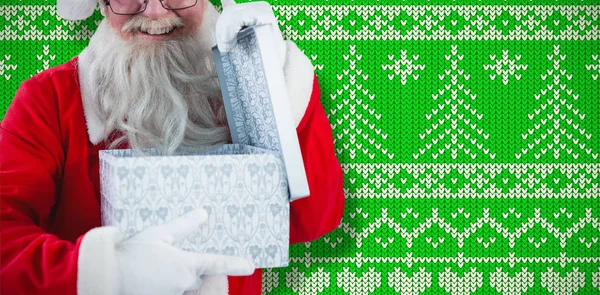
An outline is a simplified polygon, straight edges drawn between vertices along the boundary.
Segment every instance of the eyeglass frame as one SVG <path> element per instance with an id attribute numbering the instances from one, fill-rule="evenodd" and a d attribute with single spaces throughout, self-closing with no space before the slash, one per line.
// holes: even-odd
<path id="1" fill-rule="evenodd" d="M 141 10 L 137 12 L 133 13 L 117 13 L 113 10 L 111 5 L 110 4 L 110 0 L 103 0 L 104 4 L 110 7 L 110 9 L 114 14 L 119 15 L 135 15 L 144 12 L 147 8 L 148 4 L 150 0 L 144 0 L 144 8 Z M 195 4 L 182 8 L 168 8 L 164 6 L 163 1 L 164 0 L 158 0 L 163 8 L 169 10 L 174 10 L 172 11 L 187 9 L 196 6 L 199 0 L 195 0 Z"/>

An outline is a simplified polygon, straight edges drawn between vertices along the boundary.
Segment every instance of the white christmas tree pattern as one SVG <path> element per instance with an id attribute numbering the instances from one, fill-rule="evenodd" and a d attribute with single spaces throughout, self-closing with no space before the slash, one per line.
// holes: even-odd
<path id="1" fill-rule="evenodd" d="M 585 285 L 585 272 L 579 272 L 577 268 L 573 268 L 573 272 L 567 272 L 565 277 L 560 275 L 560 272 L 554 272 L 552 267 L 548 267 L 546 272 L 541 272 L 541 285 L 547 289 L 551 293 L 556 294 L 560 294 L 569 295 L 576 294 L 579 290 L 579 288 L 583 288 Z"/>
<path id="2" fill-rule="evenodd" d="M 477 271 L 476 267 L 471 267 L 469 272 L 465 272 L 461 278 L 457 273 L 451 271 L 451 267 L 446 267 L 444 272 L 440 273 L 438 278 L 440 287 L 444 288 L 445 291 L 451 294 L 456 295 L 461 294 L 468 295 L 474 293 L 478 289 L 483 286 L 483 273 Z"/>
<path id="3" fill-rule="evenodd" d="M 528 272 L 528 267 L 522 267 L 520 272 L 515 272 L 513 277 L 509 276 L 509 273 L 504 273 L 502 267 L 497 267 L 495 272 L 490 272 L 490 286 L 501 294 L 510 294 L 517 295 L 526 294 L 529 288 L 533 287 L 535 282 L 534 277 L 535 274 L 532 272 Z"/>
<path id="4" fill-rule="evenodd" d="M 483 129 L 478 128 L 477 121 L 483 118 L 483 114 L 478 114 L 476 109 L 464 101 L 469 99 L 475 100 L 477 96 L 469 89 L 465 88 L 464 81 L 469 80 L 471 75 L 464 73 L 464 69 L 458 69 L 458 62 L 464 58 L 464 55 L 459 55 L 457 49 L 457 45 L 451 45 L 451 55 L 444 55 L 445 59 L 451 62 L 450 68 L 445 70 L 443 74 L 438 75 L 439 79 L 448 81 L 443 88 L 437 90 L 439 92 L 432 95 L 434 101 L 446 97 L 443 104 L 438 104 L 438 109 L 432 109 L 432 113 L 426 115 L 427 120 L 431 120 L 435 116 L 437 120 L 434 119 L 430 129 L 426 129 L 424 133 L 418 135 L 422 141 L 429 137 L 429 143 L 426 143 L 424 149 L 419 149 L 419 153 L 413 153 L 413 158 L 418 159 L 420 155 L 424 154 L 431 149 L 433 159 L 437 159 L 447 151 L 450 150 L 450 156 L 455 160 L 458 156 L 458 150 L 461 150 L 472 159 L 476 159 L 479 150 L 492 159 L 497 155 L 489 152 L 489 148 L 484 148 L 483 141 L 489 139 L 489 133 L 483 133 Z M 439 146 L 436 151 L 434 146 Z"/>
<path id="5" fill-rule="evenodd" d="M 591 145 L 586 147 L 585 139 L 591 140 L 592 134 L 586 133 L 586 129 L 581 127 L 576 121 L 585 119 L 586 115 L 582 113 L 572 102 L 568 103 L 571 98 L 576 101 L 580 94 L 574 94 L 572 89 L 568 87 L 565 80 L 572 80 L 572 74 L 567 74 L 566 70 L 561 68 L 561 62 L 566 59 L 566 55 L 560 55 L 560 45 L 554 45 L 553 55 L 546 55 L 553 65 L 547 72 L 541 75 L 542 80 L 548 80 L 548 84 L 539 94 L 535 94 L 535 99 L 543 101 L 539 108 L 534 109 L 534 113 L 528 114 L 529 120 L 533 121 L 537 119 L 538 123 L 534 123 L 534 128 L 527 129 L 527 133 L 521 134 L 523 140 L 531 139 L 527 146 L 514 156 L 519 159 L 531 150 L 537 149 L 540 153 L 534 153 L 534 158 L 539 159 L 547 153 L 551 153 L 555 159 L 559 159 L 563 151 L 575 159 L 579 157 L 578 149 L 597 159 L 598 154 L 593 154 Z M 566 146 L 572 142 L 575 149 Z M 569 119 L 566 114 L 572 114 Z"/>
<path id="6" fill-rule="evenodd" d="M 338 100 L 334 108 L 330 109 L 330 114 L 334 116 L 339 111 L 343 118 L 337 118 L 331 126 L 333 130 L 342 125 L 345 121 L 349 121 L 349 128 L 342 127 L 342 132 L 336 132 L 334 143 L 338 140 L 341 140 L 344 136 L 349 137 L 348 141 L 343 143 L 342 149 L 336 148 L 336 152 L 340 154 L 345 150 L 349 151 L 349 155 L 351 159 L 355 159 L 357 151 L 367 155 L 370 159 L 374 159 L 375 155 L 373 148 L 386 155 L 390 160 L 394 158 L 394 153 L 388 153 L 388 148 L 383 148 L 379 139 L 373 138 L 369 138 L 370 134 L 365 131 L 364 127 L 374 130 L 375 134 L 383 140 L 388 139 L 388 134 L 382 132 L 382 129 L 376 127 L 376 121 L 381 119 L 382 114 L 376 114 L 374 108 L 370 108 L 366 101 L 375 99 L 375 94 L 370 94 L 368 89 L 358 82 L 357 79 L 367 80 L 370 76 L 361 69 L 357 69 L 356 62 L 362 60 L 362 55 L 356 55 L 356 45 L 350 45 L 350 55 L 343 55 L 343 58 L 349 62 L 349 69 L 345 69 L 342 74 L 335 75 L 340 82 L 344 77 L 349 77 L 349 83 L 343 85 L 343 89 L 337 89 L 336 92 L 331 94 L 331 100 Z M 363 140 L 365 142 L 357 142 L 357 138 Z M 343 97 L 340 105 L 339 97 Z M 361 107 L 363 111 L 357 112 Z M 362 127 L 357 129 L 357 124 Z M 367 141 L 371 148 L 366 145 Z"/>
<path id="7" fill-rule="evenodd" d="M 16 64 L 9 64 L 10 58 L 11 60 L 11 55 L 5 55 L 3 60 L 0 60 L 0 76 L 4 76 L 5 80 L 10 80 L 12 75 L 8 73 L 9 69 L 10 71 L 14 71 L 18 68 Z"/>
<path id="8" fill-rule="evenodd" d="M 426 272 L 426 268 L 420 267 L 418 272 L 413 272 L 412 277 L 408 277 L 407 273 L 402 272 L 400 268 L 395 267 L 393 272 L 388 274 L 388 286 L 394 289 L 394 291 L 400 294 L 407 295 L 418 295 L 424 292 L 428 288 L 432 286 L 432 272 Z"/>
<path id="9" fill-rule="evenodd" d="M 318 59 L 318 55 L 310 55 L 310 57 L 312 61 L 314 71 L 322 71 L 324 67 L 324 65 L 322 64 L 318 64 L 314 62 Z M 304 50 L 301 51 L 304 53 Z"/>
<path id="10" fill-rule="evenodd" d="M 331 239 L 331 237 L 324 237 L 323 240 L 324 243 L 332 247 L 332 248 L 336 248 L 335 247 L 343 242 L 343 238 L 342 237 L 338 237 L 335 239 Z"/>
<path id="11" fill-rule="evenodd" d="M 383 70 L 389 70 L 393 71 L 393 74 L 388 74 L 388 79 L 393 80 L 395 76 L 400 76 L 401 80 L 401 84 L 404 85 L 407 83 L 407 77 L 410 76 L 415 80 L 419 79 L 419 75 L 412 72 L 419 70 L 421 71 L 425 69 L 425 65 L 419 64 L 414 64 L 414 61 L 418 60 L 419 55 L 413 55 L 412 60 L 408 59 L 407 52 L 406 50 L 401 50 L 401 54 L 400 59 L 394 61 L 394 55 L 388 55 L 388 60 L 393 60 L 393 64 L 382 64 Z"/>
<path id="12" fill-rule="evenodd" d="M 600 267 L 598 267 L 598 272 L 592 272 L 592 286 L 596 288 L 600 291 Z"/>
<path id="13" fill-rule="evenodd" d="M 350 271 L 350 268 L 344 267 L 342 272 L 337 272 L 337 286 L 341 288 L 346 293 L 353 295 L 365 295 L 373 293 L 376 289 L 381 287 L 381 273 L 375 271 L 375 268 L 369 266 L 369 272 L 363 273 L 361 277 L 357 277 L 355 273 Z M 360 263 L 356 265 L 360 268 Z"/>
<path id="14" fill-rule="evenodd" d="M 587 70 L 592 72 L 592 76 L 593 80 L 597 80 L 600 75 L 600 59 L 598 55 L 592 55 L 592 59 L 598 63 L 594 64 L 593 63 L 585 66 Z M 596 73 L 598 74 L 593 74 Z"/>
<path id="15" fill-rule="evenodd" d="M 330 286 L 330 276 L 331 276 L 329 272 L 324 272 L 324 267 L 318 267 L 317 272 L 311 273 L 310 277 L 306 277 L 304 273 L 299 272 L 297 267 L 293 267 L 291 272 L 286 272 L 286 287 L 291 289 L 294 293 L 300 295 L 304 295 L 321 294 L 324 290 Z"/>
<path id="16" fill-rule="evenodd" d="M 505 86 L 509 83 L 509 77 L 513 75 L 516 80 L 520 80 L 522 74 L 516 74 L 516 71 L 526 70 L 528 66 L 525 64 L 516 64 L 516 61 L 519 61 L 521 59 L 521 55 L 514 55 L 514 59 L 509 59 L 509 50 L 502 50 L 502 58 L 496 59 L 496 55 L 489 55 L 492 63 L 483 65 L 485 70 L 493 71 L 490 75 L 490 79 L 494 81 L 497 76 L 502 77 L 502 81 Z"/>
<path id="17" fill-rule="evenodd" d="M 278 287 L 279 285 L 279 274 L 278 272 L 274 272 L 272 268 L 266 268 L 262 270 L 262 290 L 261 294 L 264 295 L 271 293 L 273 289 Z"/>
<path id="18" fill-rule="evenodd" d="M 50 55 L 50 46 L 48 45 L 43 45 L 43 51 L 41 55 L 36 55 L 37 60 L 42 61 L 43 65 L 42 69 L 40 69 L 36 70 L 36 73 L 39 73 L 50 68 L 50 62 L 55 60 L 56 59 L 56 55 Z M 35 74 L 31 74 L 30 77 L 31 77 Z"/>

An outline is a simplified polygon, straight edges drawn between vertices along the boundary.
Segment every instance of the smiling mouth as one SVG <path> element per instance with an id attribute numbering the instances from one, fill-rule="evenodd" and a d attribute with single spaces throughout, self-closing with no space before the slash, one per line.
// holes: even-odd
<path id="1" fill-rule="evenodd" d="M 172 28 L 150 28 L 149 30 L 139 29 L 138 31 L 144 34 L 149 35 L 156 35 L 158 36 L 163 35 L 167 35 L 174 31 L 176 28 L 174 27 L 170 27 Z"/>

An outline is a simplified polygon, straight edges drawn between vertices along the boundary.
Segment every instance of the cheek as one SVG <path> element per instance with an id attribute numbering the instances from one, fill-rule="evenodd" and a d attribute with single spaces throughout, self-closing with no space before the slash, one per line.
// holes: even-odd
<path id="1" fill-rule="evenodd" d="M 126 24 L 129 18 L 128 17 L 124 17 L 116 16 L 118 17 L 113 16 L 108 20 L 113 30 L 117 33 L 125 37 L 127 36 L 124 36 L 129 34 L 124 34 L 122 31 L 123 26 Z"/>
<path id="2" fill-rule="evenodd" d="M 119 31 L 121 31 L 123 27 L 127 22 L 128 19 L 126 18 L 119 18 L 115 20 L 115 23 L 114 28 L 118 30 Z"/>
<path id="3" fill-rule="evenodd" d="M 186 24 L 186 30 L 190 31 L 194 31 L 198 30 L 202 22 L 203 16 L 203 10 L 200 6 L 200 2 L 196 7 L 180 11 L 179 16 L 183 19 Z"/>
<path id="4" fill-rule="evenodd" d="M 186 31 L 194 32 L 198 30 L 200 27 L 201 23 L 201 19 L 193 18 L 191 19 L 184 19 L 184 20 L 186 24 Z"/>

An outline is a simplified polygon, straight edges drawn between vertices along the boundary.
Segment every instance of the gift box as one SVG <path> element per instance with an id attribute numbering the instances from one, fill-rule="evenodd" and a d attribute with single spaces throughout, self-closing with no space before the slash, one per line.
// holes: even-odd
<path id="1" fill-rule="evenodd" d="M 297 136 L 285 87 L 282 67 L 276 59 L 264 58 L 276 55 L 272 32 L 268 26 L 257 26 L 244 29 L 238 35 L 237 44 L 231 52 L 222 55 L 214 46 L 213 52 L 233 143 L 190 150 L 177 150 L 173 156 L 165 156 L 155 149 L 144 149 L 145 155 L 138 155 L 132 150 L 102 150 L 99 155 L 100 159 L 102 224 L 117 227 L 129 237 L 149 227 L 162 224 L 196 208 L 204 208 L 209 214 L 208 222 L 199 228 L 198 232 L 176 244 L 179 248 L 200 252 L 251 257 L 257 268 L 286 267 L 289 262 L 289 202 L 309 196 L 308 186 Z"/>
<path id="2" fill-rule="evenodd" d="M 131 150 L 109 150 L 101 152 L 101 174 L 102 218 L 104 224 L 116 226 L 129 237 L 148 227 L 164 223 L 196 208 L 204 208 L 209 214 L 208 222 L 199 229 L 198 233 L 176 244 L 180 248 L 193 251 L 251 257 L 257 268 L 287 266 L 289 241 L 289 211 L 288 186 L 281 158 L 276 152 L 245 145 L 229 144 L 202 153 L 178 151 L 175 156 L 160 156 L 156 150 L 146 149 L 147 156 L 139 157 Z"/>

